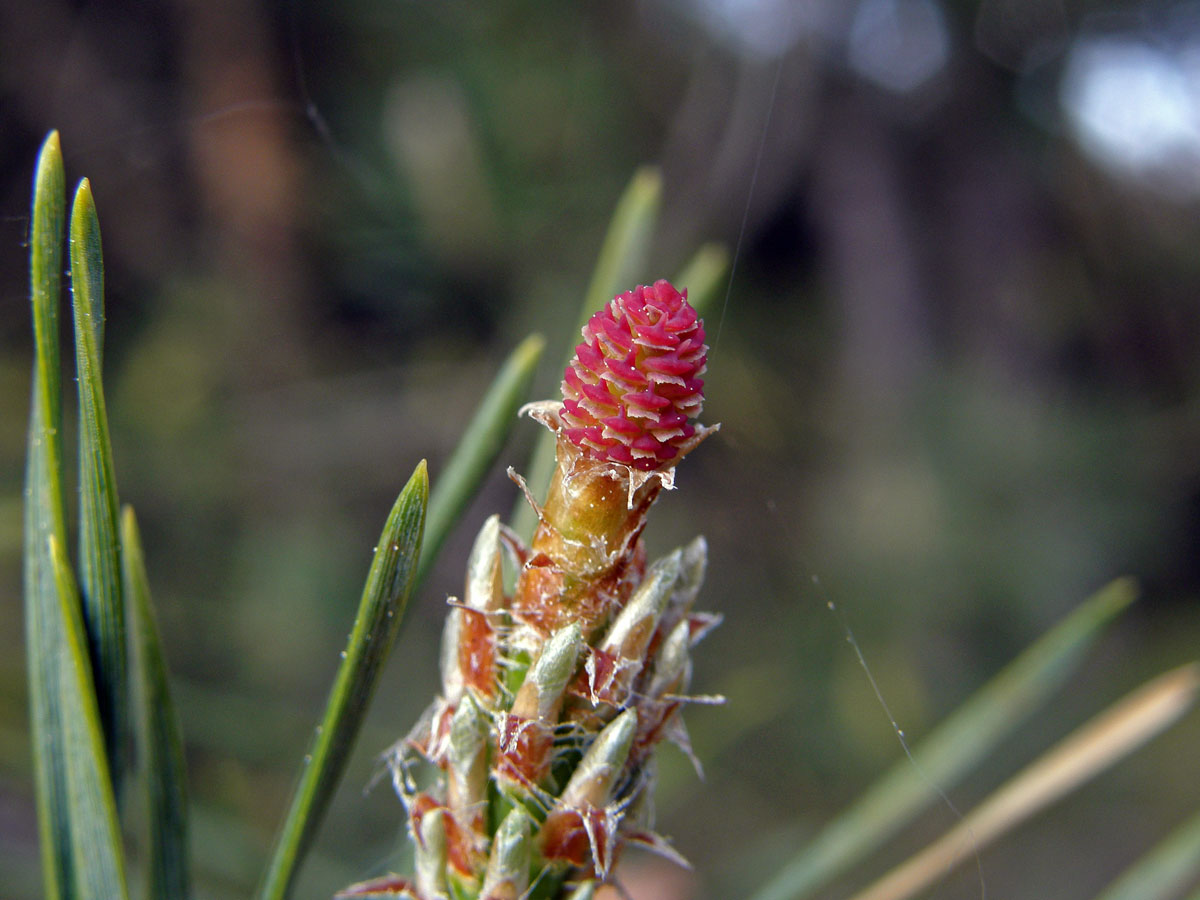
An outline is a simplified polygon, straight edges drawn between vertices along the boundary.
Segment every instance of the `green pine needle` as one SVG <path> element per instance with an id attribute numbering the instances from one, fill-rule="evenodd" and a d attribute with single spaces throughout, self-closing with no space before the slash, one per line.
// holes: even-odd
<path id="1" fill-rule="evenodd" d="M 53 561 L 49 553 L 50 539 L 65 545 L 66 533 L 61 477 L 62 469 L 61 433 L 62 425 L 58 311 L 61 290 L 62 242 L 65 214 L 65 181 L 58 135 L 53 131 L 44 141 L 35 174 L 30 251 L 31 259 L 31 295 L 35 348 L 26 477 L 24 521 L 24 592 L 32 748 L 45 898 L 56 900 L 71 890 L 71 849 L 66 776 L 58 750 L 63 741 L 57 650 L 61 642 L 59 604 Z"/>
<path id="2" fill-rule="evenodd" d="M 312 842 L 347 761 L 385 661 L 398 632 L 415 579 L 421 548 L 429 490 L 426 463 L 422 461 L 397 499 L 383 529 L 367 579 L 355 622 L 326 706 L 326 711 L 305 757 L 300 777 L 262 884 L 256 895 L 260 900 L 282 900 L 287 897 L 303 859 Z"/>
<path id="3" fill-rule="evenodd" d="M 1137 589 L 1129 579 L 1120 579 L 1109 584 L 1027 649 L 912 750 L 911 758 L 899 762 L 849 809 L 828 825 L 753 896 L 751 900 L 799 900 L 873 853 L 915 815 L 937 798 L 933 785 L 946 789 L 963 776 L 1023 719 L 1065 681 L 1104 626 L 1133 601 Z"/>
<path id="4" fill-rule="evenodd" d="M 58 701 L 62 711 L 62 744 L 56 753 L 65 773 L 71 854 L 71 897 L 81 900 L 121 900 L 128 897 L 120 828 L 105 748 L 78 590 L 61 545 L 53 536 L 49 540 L 49 552 L 54 568 L 62 643 L 55 658 L 60 668 Z"/>
<path id="5" fill-rule="evenodd" d="M 673 282 L 680 290 L 687 289 L 688 301 L 699 314 L 706 315 L 708 310 L 719 295 L 721 288 L 726 284 L 731 260 L 728 248 L 723 244 L 713 242 L 703 245 L 693 256 Z"/>
<path id="6" fill-rule="evenodd" d="M 1200 690 L 1200 663 L 1189 663 L 1152 679 L 1090 719 L 1031 762 L 963 816 L 956 825 L 933 842 L 856 894 L 852 900 L 907 900 L 918 895 L 963 862 L 982 853 L 988 845 L 1120 761 L 1174 724 L 1193 706 Z"/>
<path id="7" fill-rule="evenodd" d="M 442 474 L 436 481 L 430 499 L 422 553 L 416 581 L 422 583 L 435 562 L 442 545 L 499 454 L 515 421 L 517 410 L 528 396 L 529 388 L 545 343 L 541 335 L 534 334 L 526 338 L 513 350 L 480 403 Z"/>
<path id="8" fill-rule="evenodd" d="M 133 510 L 127 506 L 122 515 L 121 530 L 124 595 L 128 601 L 132 660 L 131 673 L 137 756 L 145 793 L 146 815 L 147 900 L 181 900 L 189 896 L 188 805 L 183 743 L 172 697 L 150 594 L 140 536 Z"/>
<path id="9" fill-rule="evenodd" d="M 101 375 L 101 361 L 104 311 L 103 270 L 99 224 L 90 184 L 83 178 L 76 191 L 70 223 L 70 253 L 79 408 L 79 465 L 80 469 L 79 564 L 84 616 L 90 646 L 101 717 L 116 792 L 119 796 L 127 722 L 127 672 L 124 598 L 122 590 L 117 493 Z"/>
<path id="10" fill-rule="evenodd" d="M 1168 900 L 1179 895 L 1183 888 L 1200 878 L 1200 814 L 1196 814 L 1177 828 L 1157 846 L 1118 877 L 1096 900 Z"/>

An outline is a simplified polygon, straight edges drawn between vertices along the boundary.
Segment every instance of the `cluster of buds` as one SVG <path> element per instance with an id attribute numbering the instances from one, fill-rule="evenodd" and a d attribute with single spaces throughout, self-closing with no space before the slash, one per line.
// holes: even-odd
<path id="1" fill-rule="evenodd" d="M 471 550 L 463 598 L 451 598 L 441 657 L 441 693 L 407 738 L 388 755 L 394 784 L 405 805 L 417 855 L 414 878 L 387 877 L 351 887 L 338 896 L 409 898 L 413 900 L 496 900 L 588 898 L 609 878 L 622 847 L 634 842 L 679 860 L 653 828 L 654 749 L 665 737 L 690 752 L 679 709 L 689 698 L 690 650 L 718 619 L 692 609 L 707 563 L 703 537 L 649 565 L 641 539 L 648 510 L 662 489 L 673 487 L 674 465 L 713 430 L 697 425 L 706 355 L 703 326 L 685 296 L 661 280 L 618 296 L 590 319 L 563 380 L 563 401 L 533 404 L 525 409 L 557 436 L 557 465 L 544 505 L 526 495 L 538 514 L 538 527 L 528 547 L 494 516 L 486 521 Z M 518 575 L 510 592 L 504 585 L 504 557 Z M 419 777 L 431 763 L 435 780 Z"/>

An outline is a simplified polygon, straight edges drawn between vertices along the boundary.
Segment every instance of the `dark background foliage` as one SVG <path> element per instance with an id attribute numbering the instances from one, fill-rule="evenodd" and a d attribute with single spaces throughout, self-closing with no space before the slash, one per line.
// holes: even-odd
<path id="1" fill-rule="evenodd" d="M 728 299 L 711 310 L 708 420 L 724 428 L 680 470 L 680 491 L 661 500 L 647 537 L 657 552 L 704 531 L 713 555 L 704 601 L 728 618 L 697 655 L 696 689 L 729 695 L 727 708 L 691 710 L 694 741 L 709 776 L 701 787 L 679 754 L 665 751 L 660 824 L 698 869 L 684 879 L 631 857 L 630 879 L 651 878 L 653 897 L 741 897 L 902 751 L 843 633 L 848 622 L 905 733 L 917 738 L 1028 642 L 1109 577 L 1136 574 L 1145 596 L 1077 680 L 951 798 L 964 810 L 1034 752 L 1142 679 L 1196 652 L 1200 579 L 1200 302 L 1200 4 L 1023 0 L 660 0 L 582 4 L 177 0 L 163 3 L 0 0 L 0 681 L 0 883 L 9 898 L 39 896 L 26 724 L 18 560 L 22 459 L 30 361 L 25 238 L 32 166 L 43 134 L 61 129 L 69 177 L 91 177 L 103 226 L 108 282 L 107 377 L 119 487 L 139 511 L 188 745 L 200 897 L 242 897 L 255 879 L 335 664 L 384 513 L 414 463 L 427 455 L 435 476 L 500 359 L 531 329 L 551 340 L 536 394 L 549 396 L 613 202 L 638 164 L 661 165 L 666 199 L 645 279 L 672 275 L 703 239 L 740 247 Z M 988 895 L 1088 897 L 1196 806 L 1196 718 L 981 857 Z M 516 501 L 502 466 L 524 461 L 536 426 L 523 423 L 414 606 L 360 749 L 300 890 L 307 897 L 404 863 L 400 808 L 385 783 L 364 797 L 376 754 L 403 733 L 432 693 L 443 596 L 458 591 L 466 548 L 483 517 Z M 945 804 L 853 880 L 860 882 L 955 821 Z M 978 896 L 978 872 L 954 876 L 939 896 Z"/>

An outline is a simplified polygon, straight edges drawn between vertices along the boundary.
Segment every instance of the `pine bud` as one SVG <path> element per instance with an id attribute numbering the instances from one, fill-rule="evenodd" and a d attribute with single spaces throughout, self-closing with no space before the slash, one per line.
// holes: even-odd
<path id="1" fill-rule="evenodd" d="M 630 751 L 638 722 L 637 710 L 630 707 L 605 727 L 585 753 L 562 794 L 561 801 L 563 806 L 580 809 L 585 806 L 602 807 L 610 801 L 612 792 Z"/>
<path id="2" fill-rule="evenodd" d="M 444 698 L 450 703 L 456 702 L 463 689 L 468 687 L 484 698 L 494 697 L 497 688 L 496 617 L 504 603 L 501 570 L 500 527 L 499 516 L 493 515 L 486 520 L 475 540 L 469 558 L 463 605 L 453 607 L 448 617 L 443 640 L 441 661 Z"/>
<path id="3" fill-rule="evenodd" d="M 462 641 L 462 629 L 463 617 L 460 610 L 452 608 L 447 615 L 443 629 L 439 661 L 443 699 L 449 704 L 455 704 L 462 695 L 465 685 L 465 681 L 459 662 L 459 652 Z"/>
<path id="4" fill-rule="evenodd" d="M 485 522 L 474 542 L 468 561 L 468 571 L 464 600 L 467 607 L 484 612 L 492 612 L 500 608 L 503 597 L 501 576 L 500 521 L 498 515 L 493 514 Z"/>
<path id="5" fill-rule="evenodd" d="M 685 681 L 689 665 L 690 623 L 686 620 L 678 623 L 663 643 L 655 661 L 653 673 L 646 690 L 646 697 L 656 700 L 661 699 L 665 694 L 677 691 Z"/>
<path id="6" fill-rule="evenodd" d="M 518 900 L 523 897 L 529 885 L 529 873 L 532 849 L 531 831 L 532 825 L 529 815 L 518 805 L 503 820 L 494 837 L 486 874 L 479 900 Z"/>
<path id="7" fill-rule="evenodd" d="M 417 821 L 416 838 L 416 886 L 420 895 L 428 900 L 441 900 L 448 897 L 446 879 L 447 845 L 444 817 L 446 812 L 440 808 L 435 808 L 423 813 Z"/>
<path id="8" fill-rule="evenodd" d="M 594 708 L 602 705 L 619 706 L 624 705 L 635 680 L 642 670 L 651 641 L 680 574 L 681 552 L 677 551 L 657 562 L 648 569 L 644 580 L 612 624 L 603 640 L 588 658 L 585 668 L 583 693 Z"/>
<path id="9" fill-rule="evenodd" d="M 612 797 L 631 751 L 638 726 L 637 711 L 631 707 L 607 725 L 584 755 L 563 792 L 558 806 L 549 813 L 540 833 L 541 850 L 545 859 L 592 870 L 599 878 L 606 878 L 615 858 L 622 814 Z"/>
<path id="10" fill-rule="evenodd" d="M 601 645 L 601 649 L 626 660 L 642 660 L 680 574 L 681 552 L 678 550 L 657 562 L 648 569 L 644 580 L 614 622 Z"/>
<path id="11" fill-rule="evenodd" d="M 689 609 L 700 589 L 706 573 L 708 549 L 704 536 L 697 536 L 683 549 L 681 559 L 681 572 L 676 602 Z"/>
<path id="12" fill-rule="evenodd" d="M 512 706 L 511 713 L 519 717 L 549 722 L 555 720 L 561 705 L 565 688 L 575 669 L 584 645 L 583 636 L 578 624 L 572 623 L 556 632 L 545 644 L 538 658 L 530 668 Z"/>
<path id="13" fill-rule="evenodd" d="M 544 645 L 538 658 L 529 669 L 508 714 L 502 716 L 498 747 L 497 776 L 508 791 L 521 793 L 535 790 L 549 773 L 553 743 L 553 729 L 558 717 L 567 684 L 574 672 L 584 645 L 582 634 L 577 624 L 572 623 L 556 632 Z"/>
<path id="14" fill-rule="evenodd" d="M 469 694 L 462 698 L 452 718 L 446 755 L 447 767 L 447 803 L 460 825 L 469 825 L 476 832 L 483 832 L 486 807 L 488 772 L 488 745 L 489 719 Z"/>

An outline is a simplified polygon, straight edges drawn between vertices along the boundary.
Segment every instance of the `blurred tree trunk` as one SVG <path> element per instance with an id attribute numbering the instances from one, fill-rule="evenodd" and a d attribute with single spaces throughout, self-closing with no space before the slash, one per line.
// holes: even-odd
<path id="1" fill-rule="evenodd" d="M 208 218 L 203 231 L 210 240 L 216 270 L 235 284 L 226 321 L 235 348 L 227 358 L 239 367 L 247 387 L 269 386 L 304 375 L 306 355 L 301 321 L 307 295 L 305 267 L 297 247 L 296 226 L 300 216 L 300 169 L 287 124 L 299 114 L 280 98 L 279 67 L 259 5 L 247 0 L 180 0 L 185 93 L 202 126 L 189 129 L 190 148 L 203 210 Z"/>

